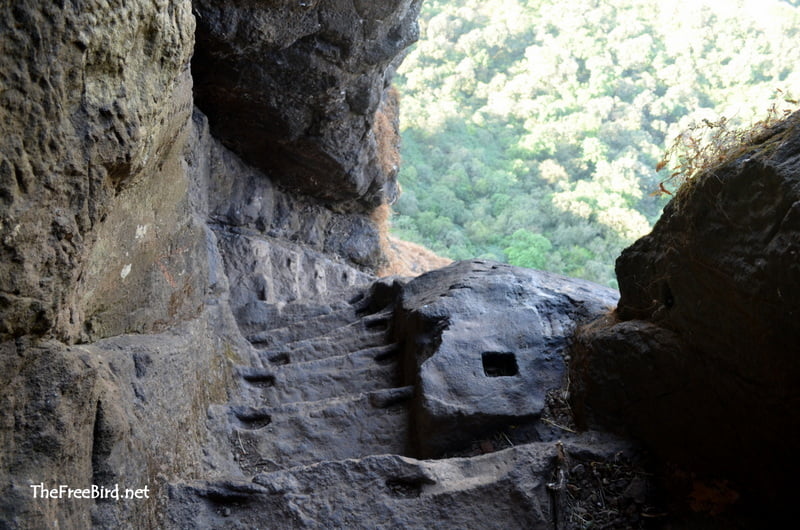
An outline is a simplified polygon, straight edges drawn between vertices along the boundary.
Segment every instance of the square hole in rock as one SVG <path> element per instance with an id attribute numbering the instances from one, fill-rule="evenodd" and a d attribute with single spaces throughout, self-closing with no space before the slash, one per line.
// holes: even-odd
<path id="1" fill-rule="evenodd" d="M 484 352 L 482 355 L 483 366 L 485 375 L 489 377 L 514 376 L 519 373 L 518 367 L 515 354 L 504 352 Z"/>

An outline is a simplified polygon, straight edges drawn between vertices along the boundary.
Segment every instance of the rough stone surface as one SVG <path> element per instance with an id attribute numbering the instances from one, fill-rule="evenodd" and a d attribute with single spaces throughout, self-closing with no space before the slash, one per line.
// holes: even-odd
<path id="1" fill-rule="evenodd" d="M 624 427 L 644 439 L 664 457 L 736 481 L 738 489 L 777 503 L 792 491 L 800 465 L 793 437 L 785 434 L 800 432 L 800 395 L 797 384 L 800 373 L 800 325 L 800 114 L 795 114 L 733 160 L 698 177 L 677 194 L 652 232 L 624 251 L 616 263 L 621 295 L 617 314 L 584 330 L 580 341 L 582 352 L 574 366 L 575 394 L 587 423 Z"/>
<path id="2" fill-rule="evenodd" d="M 256 356 L 233 370 L 237 381 L 226 402 L 209 407 L 209 426 L 215 441 L 207 446 L 208 457 L 223 473 L 219 479 L 198 481 L 178 480 L 171 484 L 167 527 L 250 527 L 333 528 L 409 527 L 554 528 L 558 517 L 569 518 L 573 507 L 562 484 L 571 471 L 565 455 L 573 452 L 591 460 L 604 460 L 629 450 L 627 444 L 591 433 L 579 436 L 548 426 L 514 431 L 508 421 L 533 423 L 545 404 L 543 395 L 536 411 L 526 415 L 503 409 L 503 403 L 522 404 L 528 394 L 537 399 L 539 388 L 519 388 L 527 384 L 560 388 L 564 371 L 560 351 L 576 321 L 599 315 L 616 299 L 614 291 L 584 282 L 493 263 L 463 262 L 407 283 L 401 278 L 388 278 L 326 298 L 303 298 L 283 304 L 275 318 L 262 321 L 260 330 L 244 315 Z M 412 436 L 413 397 L 424 394 L 424 362 L 410 384 L 403 381 L 404 358 L 430 337 L 399 323 L 423 319 L 418 314 L 431 297 L 456 329 L 463 324 L 520 354 L 522 368 L 537 368 L 523 362 L 530 350 L 519 346 L 520 335 L 555 352 L 555 373 L 530 373 L 515 384 L 492 388 L 493 408 L 442 386 L 457 412 L 438 421 L 451 427 L 454 416 L 461 414 L 461 437 L 432 430 Z M 478 444 L 482 449 L 468 458 L 447 458 L 440 461 L 417 461 L 419 441 L 431 438 L 438 452 L 461 452 L 465 446 Z M 519 320 L 496 330 L 496 314 L 511 295 L 522 310 Z M 454 385 L 464 374 L 458 362 L 440 368 L 437 374 Z M 492 438 L 498 428 L 505 428 L 502 445 Z M 455 282 L 468 297 L 448 292 Z M 533 330 L 524 328 L 523 318 L 534 324 Z M 537 309 L 536 319 L 524 309 Z"/>
<path id="3" fill-rule="evenodd" d="M 208 418 L 213 404 L 226 403 L 241 381 L 260 382 L 235 370 L 235 366 L 262 365 L 256 350 L 244 338 L 245 320 L 236 321 L 234 315 L 284 327 L 298 316 L 291 301 L 306 298 L 317 314 L 330 314 L 348 302 L 315 298 L 367 283 L 379 260 L 377 229 L 365 214 L 337 214 L 313 200 L 280 192 L 264 173 L 245 164 L 210 135 L 204 115 L 193 107 L 190 65 L 195 25 L 190 2 L 106 2 L 6 5 L 0 27 L 0 114 L 3 130 L 0 143 L 0 426 L 0 528 L 34 528 L 53 524 L 62 528 L 163 526 L 169 481 L 234 475 L 239 468 Z M 33 499 L 31 485 L 83 487 L 117 484 L 133 488 L 149 486 L 151 497 L 143 502 Z M 366 370 L 365 376 L 384 377 L 382 370 Z"/>
<path id="4" fill-rule="evenodd" d="M 327 462 L 256 475 L 252 481 L 199 481 L 175 484 L 170 491 L 172 499 L 168 519 L 173 527 L 282 528 L 444 528 L 528 529 L 581 528 L 580 519 L 572 516 L 565 478 L 561 484 L 557 478 L 569 476 L 573 468 L 579 475 L 583 467 L 621 459 L 632 450 L 618 439 L 589 433 L 565 442 L 528 444 L 476 457 L 426 461 L 395 455 L 377 455 L 343 461 Z M 600 494 L 596 487 L 587 487 L 584 493 Z M 595 480 L 602 476 L 595 472 Z"/>
<path id="5" fill-rule="evenodd" d="M 300 300 L 285 305 L 281 310 L 293 314 L 292 335 L 287 332 L 280 319 L 262 324 L 262 330 L 249 336 L 257 354 L 236 369 L 238 384 L 227 401 L 209 409 L 209 420 L 221 443 L 218 459 L 236 463 L 230 477 L 252 476 L 257 472 L 272 471 L 329 460 L 339 460 L 386 453 L 404 453 L 407 442 L 408 416 L 407 405 L 414 389 L 402 387 L 399 377 L 397 348 L 388 334 L 389 316 L 386 305 L 344 292 L 327 299 L 316 297 L 317 303 L 349 298 L 338 310 L 320 314 L 317 305 Z M 264 347 L 273 329 L 286 337 L 277 348 Z"/>
<path id="6" fill-rule="evenodd" d="M 464 262 L 408 283 L 399 277 L 375 281 L 372 273 L 382 262 L 373 206 L 392 200 L 396 157 L 396 106 L 386 88 L 399 52 L 415 38 L 416 0 L 302 2 L 87 1 L 82 3 L 5 3 L 0 22 L 0 472 L 0 528 L 382 527 L 570 528 L 602 509 L 592 521 L 627 526 L 621 510 L 644 510 L 645 473 L 613 473 L 630 444 L 590 431 L 578 436 L 571 427 L 561 353 L 573 327 L 614 303 L 614 293 L 587 283 L 496 264 Z M 613 422 L 616 409 L 643 425 L 649 410 L 666 419 L 671 408 L 685 414 L 636 432 L 649 439 L 668 431 L 702 434 L 723 402 L 728 407 L 723 434 L 737 441 L 718 452 L 717 461 L 753 458 L 753 440 L 733 415 L 740 412 L 764 442 L 763 475 L 741 466 L 760 488 L 790 444 L 776 432 L 797 428 L 796 363 L 774 352 L 797 345 L 797 226 L 796 135 L 770 139 L 772 150 L 741 164 L 750 181 L 725 170 L 717 178 L 742 186 L 738 194 L 708 178 L 662 223 L 685 233 L 684 239 L 655 235 L 621 259 L 624 323 L 587 327 L 577 383 L 587 419 Z M 149 487 L 149 498 L 136 501 L 33 499 L 31 485 Z M 652 242 L 686 250 L 661 259 Z M 714 438 L 699 441 L 699 459 L 714 453 Z M 741 259 L 728 260 L 722 246 L 733 246 Z M 708 301 L 719 299 L 724 310 L 707 311 Z M 192 107 L 193 74 L 201 109 Z M 748 347 L 759 352 L 758 362 L 745 354 Z M 693 404 L 695 386 L 706 400 Z M 697 261 L 701 247 L 713 260 Z M 194 47 L 195 17 L 201 27 Z"/>
<path id="7" fill-rule="evenodd" d="M 380 263 L 377 229 L 366 214 L 338 214 L 312 200 L 283 192 L 269 179 L 243 162 L 210 135 L 206 118 L 199 112 L 194 115 L 199 135 L 192 143 L 197 151 L 195 156 L 202 168 L 207 188 L 209 216 L 213 224 L 219 228 L 251 235 L 258 234 L 273 241 L 292 242 L 301 246 L 300 252 L 311 250 L 354 267 L 369 271 L 375 270 Z"/>
<path id="8" fill-rule="evenodd" d="M 108 212 L 93 230 L 93 244 L 86 254 L 75 288 L 77 304 L 71 315 L 78 340 L 85 342 L 126 333 L 160 332 L 179 321 L 197 317 L 202 311 L 207 290 L 214 289 L 209 260 L 215 245 L 214 236 L 191 204 L 198 193 L 190 188 L 195 177 L 183 161 L 183 147 L 190 135 L 182 134 L 174 147 L 166 151 L 157 171 L 137 179 L 111 199 Z"/>
<path id="9" fill-rule="evenodd" d="M 352 209 L 357 202 L 372 208 L 396 194 L 393 176 L 382 172 L 374 123 L 376 111 L 384 98 L 399 53 L 417 39 L 418 0 L 395 0 L 380 2 L 340 0 L 296 2 L 283 0 L 275 2 L 196 0 L 193 5 L 198 15 L 197 48 L 192 67 L 199 107 L 208 115 L 215 136 L 250 163 L 267 172 L 285 187 Z"/>
<path id="10" fill-rule="evenodd" d="M 281 304 L 301 299 L 328 295 L 350 286 L 367 283 L 370 276 L 339 261 L 333 256 L 323 254 L 297 244 L 256 235 L 240 235 L 226 231 L 219 233 L 231 286 L 232 305 L 244 332 L 255 329 L 274 318 L 273 313 Z"/>
<path id="11" fill-rule="evenodd" d="M 257 476 L 250 483 L 196 483 L 176 486 L 173 491 L 176 501 L 170 515 L 176 526 L 245 528 L 262 527 L 299 528 L 427 528 L 435 520 L 437 528 L 553 529 L 550 507 L 550 497 L 543 477 L 549 476 L 556 465 L 556 448 L 554 444 L 530 445 L 476 458 L 441 461 L 421 461 L 394 455 L 372 456 L 357 460 L 325 463 Z M 486 502 L 488 495 L 495 499 L 490 503 Z"/>
<path id="12" fill-rule="evenodd" d="M 577 323 L 591 319 L 615 307 L 617 292 L 591 283 L 533 270 L 515 268 L 504 264 L 474 260 L 461 262 L 423 275 L 412 281 L 403 289 L 396 319 L 397 338 L 404 337 L 404 380 L 419 387 L 414 409 L 416 450 L 420 456 L 434 457 L 465 444 L 498 427 L 531 423 L 541 416 L 547 392 L 562 387 L 566 366 L 563 355 Z"/>
<path id="13" fill-rule="evenodd" d="M 174 178 L 174 173 L 159 166 L 187 123 L 192 101 L 189 61 L 192 51 L 194 24 L 189 0 L 178 2 L 125 2 L 87 1 L 79 7 L 73 3 L 4 3 L 0 25 L 0 128 L 0 280 L 0 339 L 31 333 L 44 333 L 56 327 L 60 335 L 72 339 L 81 333 L 85 310 L 75 287 L 79 277 L 86 278 L 85 253 L 91 248 L 95 229 L 113 209 L 115 195 L 146 174 L 161 180 Z"/>
<path id="14" fill-rule="evenodd" d="M 35 345 L 23 339 L 2 344 L 2 382 L 0 398 L 3 404 L 1 438 L 3 442 L 0 517 L 3 528 L 37 528 L 47 524 L 65 528 L 160 527 L 165 507 L 165 479 L 174 476 L 190 476 L 213 467 L 204 453 L 209 437 L 205 424 L 207 406 L 226 397 L 234 364 L 243 362 L 233 351 L 247 351 L 235 332 L 235 324 L 216 306 L 194 321 L 181 325 L 166 334 L 121 336 L 82 346 L 68 346 L 52 341 Z M 33 499 L 31 485 L 89 487 L 94 484 L 113 488 L 118 482 L 122 488 L 149 488 L 151 498 L 135 502 L 56 499 Z"/>

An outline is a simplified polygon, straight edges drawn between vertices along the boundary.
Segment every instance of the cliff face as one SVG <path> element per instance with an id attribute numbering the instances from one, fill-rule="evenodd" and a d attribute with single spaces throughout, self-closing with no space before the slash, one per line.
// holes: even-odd
<path id="1" fill-rule="evenodd" d="M 375 119 L 397 111 L 386 91 L 399 53 L 415 39 L 418 2 L 404 1 L 374 7 L 357 3 L 279 3 L 256 7 L 249 2 L 105 5 L 35 7 L 7 6 L 4 18 L 2 187 L 2 253 L 0 334 L 7 338 L 30 333 L 53 334 L 69 342 L 131 331 L 150 331 L 197 313 L 205 286 L 203 227 L 207 214 L 217 223 L 251 228 L 272 237 L 302 244 L 370 271 L 380 263 L 377 233 L 365 214 L 395 195 L 395 170 L 379 162 L 397 155 L 380 152 Z M 131 318 L 115 313 L 114 302 L 122 297 L 143 310 Z M 194 100 L 209 117 L 215 140 L 208 140 L 204 118 L 191 119 Z M 232 157 L 220 142 L 260 170 L 227 162 Z M 195 20 L 200 20 L 195 47 Z M 306 198 L 294 200 L 296 190 Z"/>
<path id="2" fill-rule="evenodd" d="M 200 0 L 193 4 L 198 17 L 197 50 L 192 63 L 197 104 L 209 116 L 212 132 L 237 153 L 289 189 L 310 195 L 341 208 L 368 210 L 380 205 L 386 195 L 396 195 L 395 171 L 388 174 L 381 170 L 374 126 L 375 113 L 385 98 L 395 64 L 401 59 L 401 51 L 417 39 L 418 0 L 392 0 L 378 3 L 360 0 L 255 3 L 247 1 Z"/>
<path id="3" fill-rule="evenodd" d="M 610 312 L 618 294 L 593 284 L 476 260 L 458 263 L 414 280 L 374 278 L 383 263 L 377 219 L 396 194 L 397 101 L 388 86 L 403 49 L 415 39 L 419 1 L 226 1 L 132 2 L 88 0 L 79 7 L 70 2 L 5 5 L 0 23 L 0 355 L 0 527 L 323 527 L 394 526 L 565 528 L 591 512 L 596 523 L 631 524 L 649 501 L 646 475 L 634 471 L 630 444 L 600 432 L 575 433 L 567 398 L 571 390 L 589 425 L 628 429 L 674 457 L 658 437 L 673 426 L 691 435 L 729 401 L 756 416 L 763 404 L 775 404 L 774 413 L 759 418 L 759 428 L 773 429 L 779 415 L 798 425 L 792 381 L 798 366 L 784 354 L 797 344 L 797 133 L 789 124 L 767 151 L 700 183 L 694 199 L 674 203 L 655 232 L 627 251 L 618 264 L 622 294 L 617 320 L 587 327 L 577 364 L 567 365 L 576 326 Z M 148 489 L 147 499 L 36 499 L 33 486 L 61 486 Z M 709 373 L 721 391 L 685 423 L 664 422 L 654 429 L 643 404 L 653 402 L 659 419 L 688 401 Z M 596 510 L 596 499 L 614 493 L 615 507 Z M 724 458 L 758 441 L 737 431 L 741 443 Z M 737 393 L 744 385 L 759 399 L 750 402 Z M 769 435 L 770 447 L 785 450 L 781 437 Z M 689 370 L 689 384 L 671 390 Z M 630 409 L 627 425 L 614 413 Z M 598 477 L 615 485 L 597 490 Z"/>
<path id="4" fill-rule="evenodd" d="M 2 384 L 2 526 L 28 527 L 46 523 L 70 527 L 123 524 L 144 520 L 156 525 L 163 516 L 166 490 L 140 503 L 60 502 L 33 499 L 30 484 L 162 486 L 167 477 L 198 475 L 208 470 L 207 406 L 225 401 L 232 386 L 232 366 L 253 352 L 240 333 L 250 321 L 272 317 L 287 300 L 320 296 L 369 281 L 382 260 L 377 230 L 368 213 L 394 193 L 394 173 L 383 164 L 374 122 L 396 123 L 387 89 L 394 59 L 415 37 L 418 2 L 397 2 L 377 8 L 361 3 L 305 3 L 121 2 L 91 1 L 82 3 L 7 3 L 0 26 L 0 121 L 3 129 L 0 153 L 0 369 Z"/>
<path id="5" fill-rule="evenodd" d="M 71 4 L 31 7 L 17 3 L 3 7 L 2 100 L 2 203 L 0 268 L 0 334 L 6 338 L 31 333 L 54 332 L 64 338 L 77 336 L 86 318 L 86 303 L 81 301 L 83 286 L 95 279 L 81 274 L 105 221 L 106 226 L 116 198 L 146 174 L 153 182 L 166 182 L 165 193 L 182 194 L 172 186 L 181 170 L 167 163 L 179 159 L 192 109 L 191 77 L 189 71 L 195 21 L 188 1 L 172 6 L 163 4 L 90 2 L 79 9 Z M 177 237 L 172 229 L 161 237 Z"/>

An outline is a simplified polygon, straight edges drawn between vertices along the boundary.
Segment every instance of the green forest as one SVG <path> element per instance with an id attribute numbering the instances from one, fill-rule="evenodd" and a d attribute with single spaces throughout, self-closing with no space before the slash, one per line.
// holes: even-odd
<path id="1" fill-rule="evenodd" d="M 401 100 L 402 162 L 399 179 L 403 192 L 393 209 L 392 231 L 395 236 L 425 245 L 441 255 L 456 259 L 480 257 L 551 271 L 615 286 L 614 262 L 622 249 L 649 231 L 669 197 L 655 192 L 667 175 L 655 169 L 670 141 L 694 122 L 726 116 L 730 122 L 746 124 L 762 115 L 780 91 L 800 87 L 800 2 L 772 0 L 605 0 L 425 0 L 420 21 L 420 41 L 412 48 L 395 77 Z"/>

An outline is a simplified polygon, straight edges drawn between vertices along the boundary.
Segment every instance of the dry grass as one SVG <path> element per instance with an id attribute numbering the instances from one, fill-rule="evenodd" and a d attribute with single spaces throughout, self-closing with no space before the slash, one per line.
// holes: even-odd
<path id="1" fill-rule="evenodd" d="M 386 252 L 388 261 L 385 266 L 379 272 L 379 276 L 399 275 L 404 276 L 417 276 L 426 272 L 449 265 L 453 260 L 438 255 L 421 245 L 388 236 Z"/>
<path id="2" fill-rule="evenodd" d="M 656 167 L 657 171 L 669 169 L 672 173 L 659 184 L 659 188 L 653 195 L 666 194 L 673 195 L 674 191 L 680 188 L 700 174 L 711 171 L 749 151 L 752 147 L 763 143 L 772 133 L 772 129 L 800 107 L 797 100 L 791 98 L 782 91 L 778 90 L 776 99 L 769 108 L 765 118 L 742 128 L 731 127 L 729 119 L 724 116 L 715 121 L 705 119 L 698 123 L 693 123 L 684 131 L 676 137 Z"/>
<path id="3" fill-rule="evenodd" d="M 439 256 L 421 245 L 397 239 L 389 235 L 389 228 L 391 209 L 389 203 L 384 203 L 371 212 L 371 219 L 378 228 L 381 247 L 385 260 L 377 272 L 380 277 L 393 275 L 414 276 L 450 264 L 452 260 Z M 396 179 L 400 161 L 400 141 L 398 116 L 399 96 L 395 88 L 391 87 L 387 90 L 374 118 L 373 130 L 377 144 L 377 159 L 379 167 L 383 172 L 387 182 Z M 390 197 L 386 199 L 391 203 L 397 197 Z M 398 184 L 398 196 L 400 189 Z"/>
<path id="4" fill-rule="evenodd" d="M 419 244 L 401 240 L 389 235 L 389 220 L 391 212 L 389 205 L 384 204 L 372 211 L 371 218 L 378 228 L 381 246 L 385 259 L 384 263 L 377 272 L 379 278 L 393 275 L 408 276 L 417 276 L 425 272 L 448 265 L 452 260 L 439 256 L 432 251 Z"/>
<path id="5" fill-rule="evenodd" d="M 370 218 L 378 229 L 379 234 L 380 246 L 386 259 L 389 259 L 388 251 L 389 247 L 388 241 L 389 235 L 389 221 L 391 214 L 391 207 L 385 203 L 379 206 L 370 213 Z"/>
<path id="6" fill-rule="evenodd" d="M 377 144 L 378 163 L 380 168 L 388 178 L 395 178 L 400 162 L 399 108 L 399 95 L 394 87 L 390 87 L 385 93 L 380 105 L 375 114 L 373 128 Z"/>

